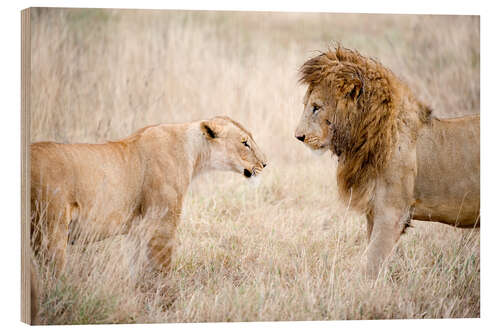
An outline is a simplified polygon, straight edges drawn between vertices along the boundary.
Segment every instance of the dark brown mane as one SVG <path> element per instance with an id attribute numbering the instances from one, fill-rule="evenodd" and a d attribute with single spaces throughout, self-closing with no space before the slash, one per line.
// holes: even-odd
<path id="1" fill-rule="evenodd" d="M 309 85 L 308 93 L 318 85 L 326 86 L 329 95 L 324 99 L 333 98 L 335 105 L 331 111 L 332 147 L 341 152 L 337 174 L 338 185 L 342 198 L 353 206 L 362 210 L 366 208 L 373 189 L 373 182 L 386 167 L 402 128 L 409 128 L 408 133 L 415 133 L 420 123 L 430 120 L 430 109 L 418 101 L 403 82 L 398 79 L 392 72 L 376 60 L 362 56 L 359 52 L 344 48 L 340 45 L 306 61 L 301 67 L 299 82 Z M 403 106 L 403 99 L 407 105 Z"/>

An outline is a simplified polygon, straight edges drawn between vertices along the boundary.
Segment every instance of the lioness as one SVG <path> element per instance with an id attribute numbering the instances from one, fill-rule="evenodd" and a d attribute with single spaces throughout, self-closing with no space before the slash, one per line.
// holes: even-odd
<path id="1" fill-rule="evenodd" d="M 404 83 L 377 61 L 365 57 L 354 51 L 339 46 L 305 62 L 300 69 L 300 82 L 309 85 L 304 98 L 304 112 L 295 133 L 296 138 L 315 151 L 329 150 L 338 156 L 337 181 L 341 198 L 348 206 L 366 214 L 368 235 L 367 268 L 369 275 L 375 276 L 412 218 L 422 220 L 440 222 L 459 227 L 479 227 L 480 190 L 480 115 L 451 119 L 438 119 L 433 116 L 430 108 L 418 100 Z"/>
<path id="2" fill-rule="evenodd" d="M 254 141 L 251 134 L 242 125 L 227 117 L 216 117 L 209 120 L 179 124 L 163 124 L 144 128 L 129 137 L 119 141 L 100 144 L 63 144 L 52 142 L 40 142 L 31 144 L 31 190 L 32 234 L 35 249 L 45 249 L 50 258 L 54 258 L 57 273 L 64 268 L 66 249 L 71 230 L 79 230 L 94 235 L 96 239 L 108 237 L 129 231 L 135 219 L 146 216 L 155 220 L 150 222 L 155 231 L 147 244 L 155 268 L 163 272 L 168 270 L 171 259 L 173 239 L 182 209 L 183 198 L 192 179 L 201 173 L 212 170 L 234 171 L 248 178 L 258 175 L 266 165 L 266 158 Z M 34 235 L 34 230 L 43 230 Z"/>

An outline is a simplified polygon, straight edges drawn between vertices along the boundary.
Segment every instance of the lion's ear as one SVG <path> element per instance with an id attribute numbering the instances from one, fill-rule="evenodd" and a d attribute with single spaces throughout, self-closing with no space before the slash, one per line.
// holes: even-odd
<path id="1" fill-rule="evenodd" d="M 202 132 L 207 139 L 213 139 L 217 138 L 217 131 L 215 125 L 207 121 L 202 121 L 200 127 Z"/>
<path id="2" fill-rule="evenodd" d="M 363 87 L 362 74 L 356 67 L 352 66 L 344 66 L 335 73 L 335 77 L 337 93 L 338 97 L 343 98 L 348 98 L 353 100 L 357 100 L 362 95 L 363 91 Z"/>

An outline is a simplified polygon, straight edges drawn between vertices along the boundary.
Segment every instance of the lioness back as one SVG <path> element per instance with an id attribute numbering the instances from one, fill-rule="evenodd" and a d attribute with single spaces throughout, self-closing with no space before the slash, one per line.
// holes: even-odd
<path id="1" fill-rule="evenodd" d="M 74 221 L 81 221 L 85 223 L 88 231 L 97 232 L 104 237 L 115 232 L 115 228 L 130 216 L 132 211 L 136 208 L 139 201 L 142 182 L 140 155 L 130 153 L 131 147 L 125 144 L 117 143 L 95 144 L 63 144 L 51 142 L 39 142 L 31 145 L 31 192 L 32 212 L 36 213 L 41 211 L 45 214 L 50 214 L 49 220 L 68 217 Z M 43 204 L 47 207 L 36 207 Z"/>

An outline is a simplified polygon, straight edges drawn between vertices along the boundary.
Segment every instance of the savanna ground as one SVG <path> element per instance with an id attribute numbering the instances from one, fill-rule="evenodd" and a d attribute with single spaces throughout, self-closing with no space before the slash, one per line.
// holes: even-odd
<path id="1" fill-rule="evenodd" d="M 328 154 L 318 157 L 310 153 L 293 135 L 301 113 L 304 88 L 297 83 L 297 70 L 305 60 L 336 41 L 378 59 L 408 83 L 421 99 L 430 104 L 438 116 L 448 117 L 479 112 L 479 17 L 451 16 L 144 11 L 74 10 L 45 9 L 32 12 L 32 51 L 31 141 L 98 142 L 123 138 L 143 126 L 163 122 L 185 122 L 225 114 L 247 126 L 270 161 L 257 187 L 238 174 L 210 173 L 195 180 L 186 199 L 171 272 L 166 279 L 154 276 L 144 268 L 145 256 L 134 236 L 122 236 L 88 245 L 84 250 L 79 244 L 71 247 L 66 271 L 59 281 L 53 278 L 50 268 L 37 266 L 42 284 L 41 321 L 48 324 L 362 319 L 383 318 L 480 317 L 479 230 L 461 230 L 438 224 L 415 221 L 401 240 L 383 274 L 376 282 L 365 280 L 361 272 L 366 241 L 365 220 L 337 202 L 334 157 Z M 172 294 L 171 304 L 165 311 L 155 290 L 165 283 Z"/>

